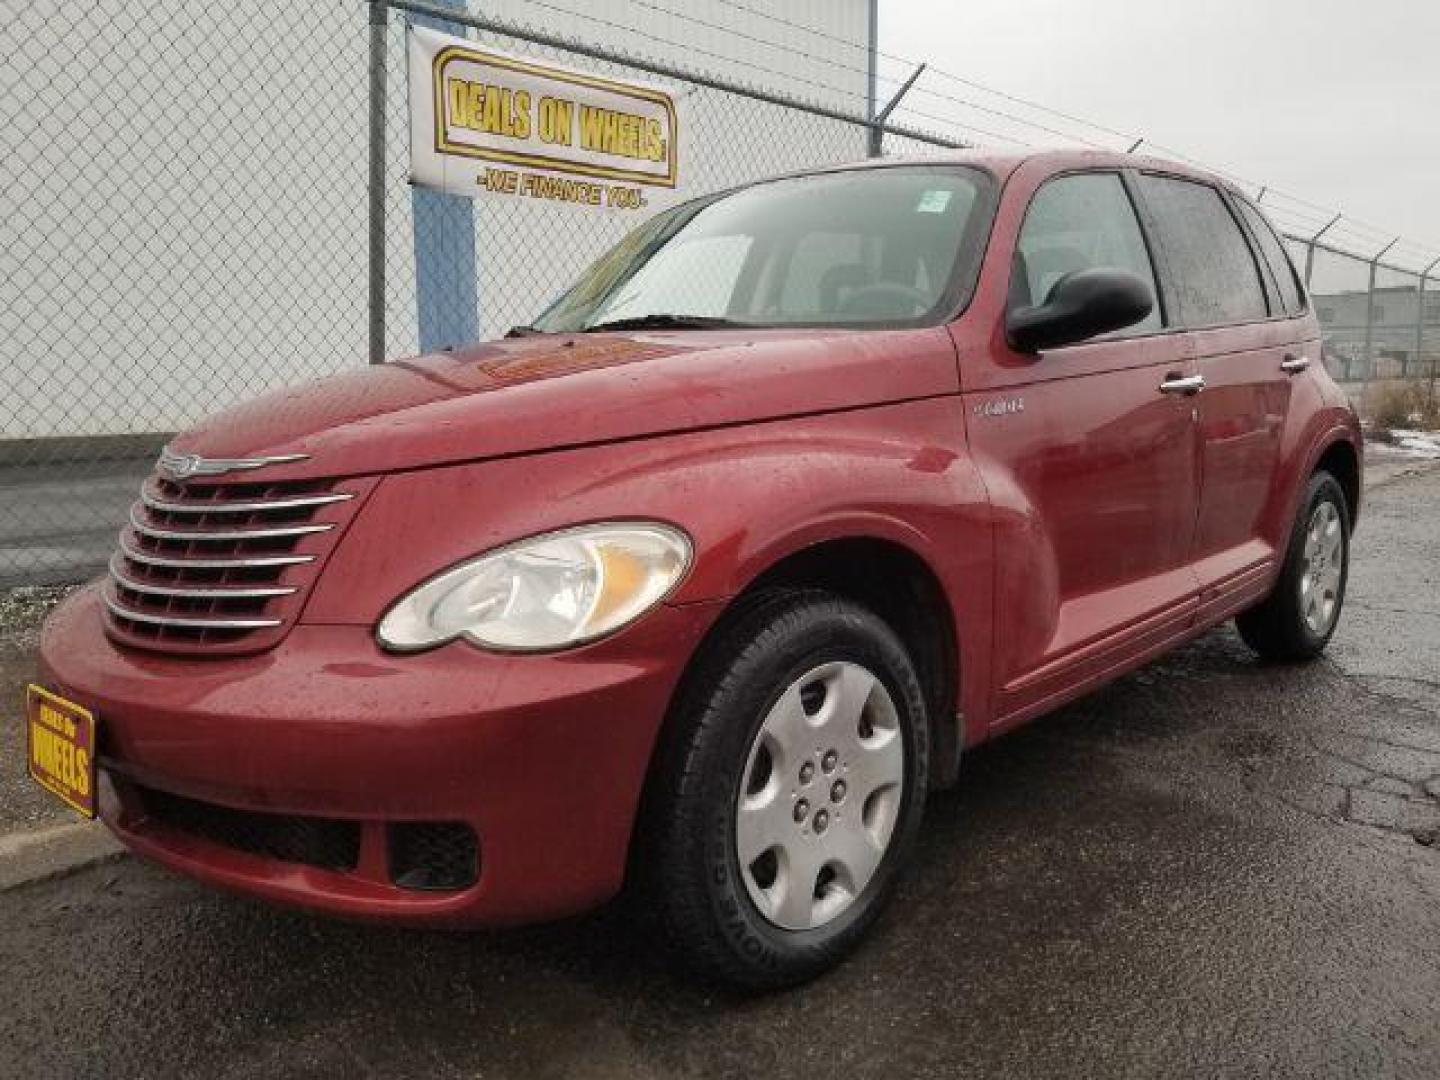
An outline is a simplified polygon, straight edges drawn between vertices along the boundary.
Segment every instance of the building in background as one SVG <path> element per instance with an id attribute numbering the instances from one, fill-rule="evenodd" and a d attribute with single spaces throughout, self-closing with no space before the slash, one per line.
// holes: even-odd
<path id="1" fill-rule="evenodd" d="M 1410 284 L 1377 287 L 1372 297 L 1367 289 L 1312 293 L 1312 302 L 1322 327 L 1326 362 L 1335 376 L 1343 381 L 1404 378 L 1428 376 L 1440 345 L 1440 288 L 1426 288 L 1422 321 L 1417 310 L 1418 288 Z M 1374 361 L 1367 364 L 1367 347 Z"/>

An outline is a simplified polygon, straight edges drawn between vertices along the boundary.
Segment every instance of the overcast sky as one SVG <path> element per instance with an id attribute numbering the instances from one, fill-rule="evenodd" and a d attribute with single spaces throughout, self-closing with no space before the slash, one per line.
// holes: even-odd
<path id="1" fill-rule="evenodd" d="M 1213 165 L 1400 233 L 1440 252 L 1440 0 L 974 0 L 880 0 L 882 51 L 922 59 L 969 79 L 1160 143 Z M 922 85 L 1004 111 L 1017 111 L 1012 104 L 927 75 Z M 959 115 L 960 105 L 921 95 L 912 100 L 923 111 Z M 1000 118 L 971 111 L 972 123 L 1019 135 L 1022 130 Z M 1057 138 L 1031 130 L 1026 141 L 1057 143 Z M 1107 141 L 1107 137 L 1060 121 L 1057 125 Z M 881 61 L 887 74 L 898 66 Z"/>

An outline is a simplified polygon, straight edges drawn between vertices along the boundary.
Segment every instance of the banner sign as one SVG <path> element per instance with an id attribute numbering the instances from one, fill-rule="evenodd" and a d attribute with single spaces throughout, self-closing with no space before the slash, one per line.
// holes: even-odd
<path id="1" fill-rule="evenodd" d="M 620 81 L 513 55 L 422 27 L 410 27 L 408 48 L 412 179 L 416 184 L 460 195 L 547 199 L 588 206 L 636 209 L 648 205 L 647 193 L 670 193 L 679 186 L 677 105 L 670 93 L 652 85 Z"/>

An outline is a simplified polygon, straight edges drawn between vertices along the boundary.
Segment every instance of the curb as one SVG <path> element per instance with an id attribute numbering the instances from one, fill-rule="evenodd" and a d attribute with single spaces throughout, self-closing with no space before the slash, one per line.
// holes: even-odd
<path id="1" fill-rule="evenodd" d="M 53 436 L 9 439 L 0 439 L 0 468 L 30 468 L 60 464 L 85 465 L 104 463 L 132 463 L 147 468 L 174 433 L 134 433 L 114 435 L 79 436 Z"/>
<path id="2" fill-rule="evenodd" d="M 103 826 L 95 822 L 79 822 L 0 835 L 0 893 L 31 883 L 71 873 L 98 863 L 118 857 L 125 849 Z"/>

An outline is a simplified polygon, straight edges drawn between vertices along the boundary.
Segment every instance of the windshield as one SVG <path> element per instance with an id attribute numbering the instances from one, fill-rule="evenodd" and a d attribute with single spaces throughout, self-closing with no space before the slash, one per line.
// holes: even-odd
<path id="1" fill-rule="evenodd" d="M 536 321 L 535 329 L 552 332 L 649 325 L 682 329 L 721 326 L 917 326 L 949 314 L 971 285 L 983 242 L 986 175 L 970 168 L 908 166 L 858 170 L 770 181 L 676 207 L 647 221 L 600 259 Z"/>

